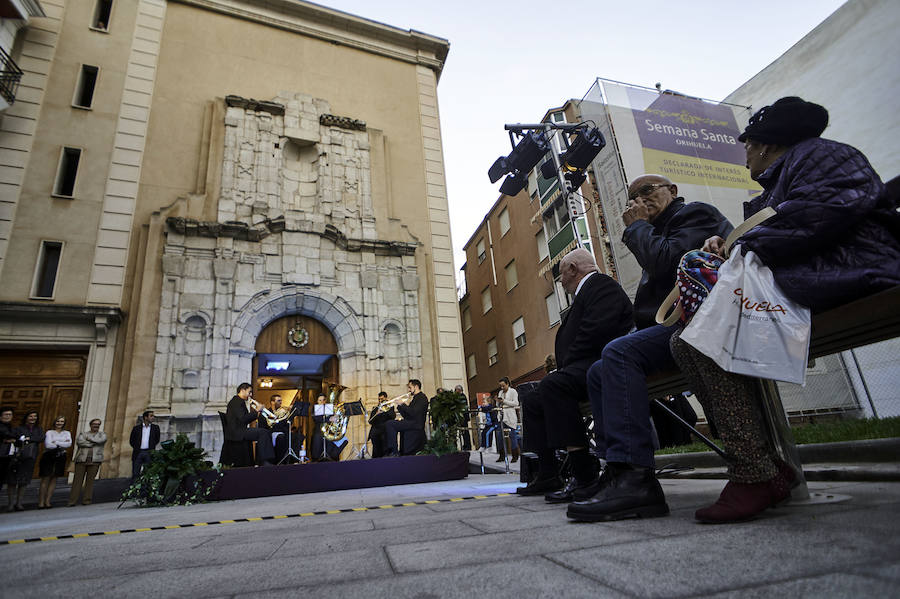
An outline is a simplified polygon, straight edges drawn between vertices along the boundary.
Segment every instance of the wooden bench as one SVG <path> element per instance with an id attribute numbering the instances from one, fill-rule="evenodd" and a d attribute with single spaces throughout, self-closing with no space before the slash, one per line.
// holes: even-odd
<path id="1" fill-rule="evenodd" d="M 812 333 L 809 355 L 814 358 L 825 356 L 900 336 L 900 286 L 898 286 L 813 316 L 812 323 Z M 760 380 L 760 387 L 769 440 L 780 456 L 794 467 L 798 474 L 800 485 L 792 491 L 792 498 L 806 500 L 809 496 L 799 456 L 777 386 L 773 381 Z M 671 370 L 648 377 L 647 384 L 649 397 L 654 398 L 680 393 L 689 389 L 689 383 L 678 370 Z M 694 434 L 701 435 L 693 427 Z"/>

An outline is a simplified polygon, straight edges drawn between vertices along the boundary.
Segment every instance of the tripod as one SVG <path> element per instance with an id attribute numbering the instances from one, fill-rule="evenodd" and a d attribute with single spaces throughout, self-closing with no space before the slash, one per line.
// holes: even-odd
<path id="1" fill-rule="evenodd" d="M 350 451 L 350 455 L 355 455 L 357 460 L 365 459 L 367 451 L 367 445 L 368 433 L 365 428 L 367 423 L 364 420 L 363 429 L 365 434 L 362 446 L 358 446 L 355 440 L 351 442 Z M 344 404 L 345 413 L 350 417 L 355 416 L 365 417 L 366 413 L 364 408 L 361 399 L 357 401 Z M 350 439 L 356 439 L 358 431 L 355 426 L 351 426 L 351 431 Z M 351 425 L 353 421 L 351 420 Z"/>
<path id="2" fill-rule="evenodd" d="M 278 465 L 285 463 L 288 458 L 293 458 L 297 463 L 302 463 L 303 459 L 294 451 L 292 440 L 292 428 L 291 424 L 295 416 L 301 415 L 296 413 L 296 406 L 292 405 L 290 412 L 286 419 L 288 422 L 288 430 L 287 434 L 288 438 L 288 449 L 286 453 L 278 463 Z"/>

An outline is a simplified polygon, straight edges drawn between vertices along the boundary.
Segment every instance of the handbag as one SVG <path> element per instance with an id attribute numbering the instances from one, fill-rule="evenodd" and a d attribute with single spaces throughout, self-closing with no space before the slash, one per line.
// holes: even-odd
<path id="1" fill-rule="evenodd" d="M 663 301 L 656 314 L 656 322 L 668 327 L 680 321 L 683 326 L 691 320 L 718 280 L 718 271 L 725 259 L 716 254 L 699 250 L 691 250 L 683 255 L 676 270 L 676 285 Z M 731 247 L 745 233 L 776 214 L 773 208 L 767 207 L 748 218 L 731 232 L 725 241 L 726 259 Z"/>
<path id="2" fill-rule="evenodd" d="M 799 384 L 805 383 L 806 370 L 811 330 L 810 310 L 786 297 L 776 283 L 772 271 L 751 251 L 744 252 L 739 247 L 718 270 L 718 281 L 681 335 L 682 339 L 710 358 L 726 372 Z"/>

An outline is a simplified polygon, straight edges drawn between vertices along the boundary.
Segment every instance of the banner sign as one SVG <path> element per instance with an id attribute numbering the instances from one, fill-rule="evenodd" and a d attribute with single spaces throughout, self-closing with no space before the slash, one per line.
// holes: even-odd
<path id="1" fill-rule="evenodd" d="M 644 171 L 663 175 L 678 183 L 745 189 L 759 189 L 749 176 L 749 172 L 745 167 L 745 149 L 738 139 L 740 133 L 732 107 L 669 93 L 661 93 L 642 89 L 628 88 L 627 93 L 644 158 Z"/>

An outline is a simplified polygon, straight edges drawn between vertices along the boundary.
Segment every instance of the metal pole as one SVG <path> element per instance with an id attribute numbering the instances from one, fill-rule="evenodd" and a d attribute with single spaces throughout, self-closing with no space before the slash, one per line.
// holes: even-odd
<path id="1" fill-rule="evenodd" d="M 572 192 L 569 181 L 565 178 L 561 171 L 561 165 L 558 154 L 553 146 L 551 140 L 551 154 L 556 170 L 557 176 L 557 180 L 563 200 L 566 204 L 570 219 L 570 225 L 572 229 L 575 243 L 577 248 L 584 248 L 583 244 L 576 226 L 576 208 Z M 544 123 L 545 134 L 549 136 L 552 130 L 556 128 L 552 123 Z M 565 135 L 564 131 L 561 135 Z"/>

